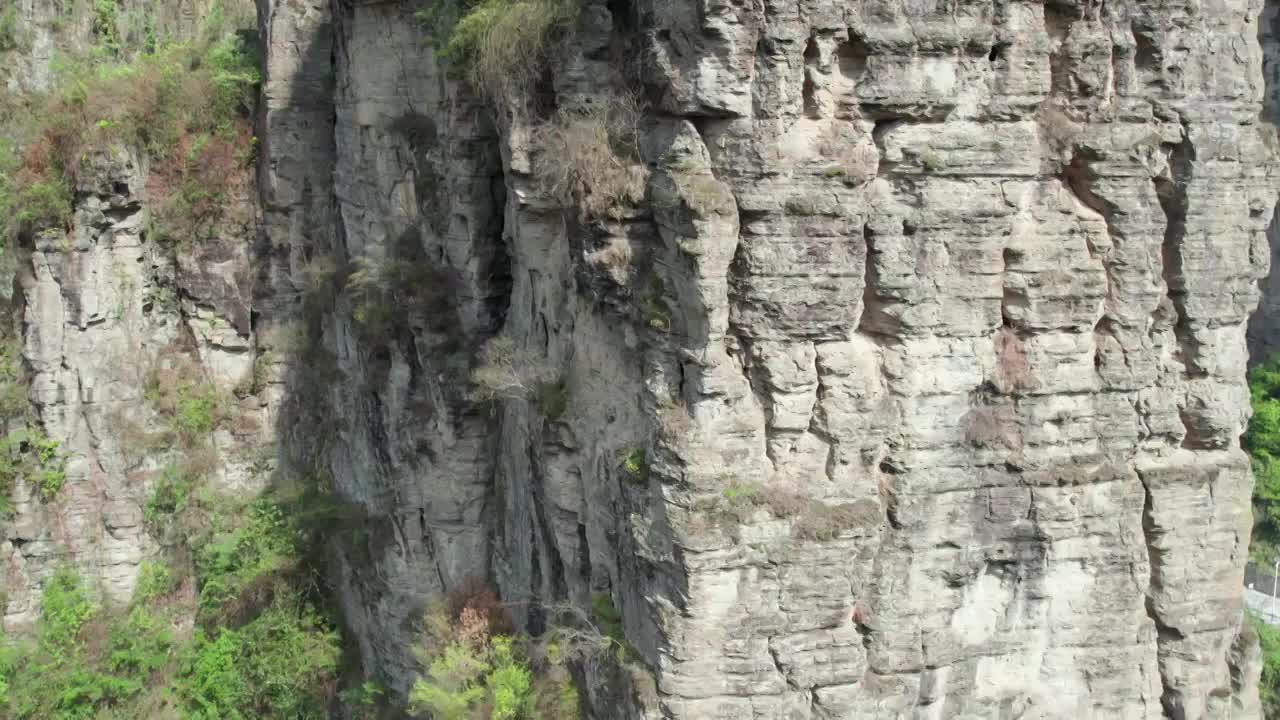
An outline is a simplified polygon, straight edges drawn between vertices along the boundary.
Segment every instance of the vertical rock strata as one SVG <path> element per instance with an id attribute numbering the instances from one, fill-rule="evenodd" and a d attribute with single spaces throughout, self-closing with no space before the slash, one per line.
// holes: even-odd
<path id="1" fill-rule="evenodd" d="M 1276 201 L 1275 129 L 1266 123 L 1261 0 L 836 1 L 588 0 L 536 85 L 540 102 L 491 107 L 439 62 L 409 1 L 257 0 L 265 55 L 257 212 L 178 263 L 141 240 L 136 158 L 104 158 L 80 189 L 72 248 L 38 247 L 22 278 L 26 356 L 43 425 L 73 452 L 65 497 L 53 505 L 23 504 L 5 530 L 7 625 L 29 623 L 38 581 L 66 554 L 124 600 L 150 547 L 138 510 L 151 460 L 126 458 L 114 413 L 147 426 L 140 366 L 178 348 L 223 387 L 266 367 L 242 403 L 256 430 L 216 437 L 222 483 L 249 486 L 261 475 L 245 470 L 274 438 L 281 470 L 329 477 L 350 516 L 331 538 L 339 605 L 365 668 L 402 692 L 417 671 L 411 651 L 423 605 L 474 575 L 494 579 L 526 628 L 539 629 L 544 604 L 610 602 L 619 609 L 640 670 L 593 669 L 582 682 L 594 718 L 1257 718 L 1257 644 L 1242 634 L 1240 591 L 1249 535 L 1250 465 L 1238 442 L 1248 417 L 1246 326 L 1269 268 L 1268 228 Z M 644 201 L 591 221 L 549 194 L 537 170 L 553 162 L 537 139 L 554 108 L 582 108 L 632 93 L 641 101 L 637 146 L 648 175 Z M 468 385 L 485 341 L 501 334 L 552 374 L 527 398 L 480 403 Z"/>
<path id="2" fill-rule="evenodd" d="M 249 173 L 228 180 L 219 229 L 204 241 L 175 248 L 155 240 L 148 226 L 148 158 L 126 148 L 115 147 L 82 156 L 74 188 L 74 215 L 63 229 L 47 230 L 30 239 L 30 247 L 6 247 L 5 300 L 19 328 L 15 363 L 25 371 L 34 419 L 65 461 L 65 480 L 53 500 L 44 499 L 34 483 L 20 481 L 13 490 L 13 516 L 0 518 L 0 615 L 5 632 L 23 631 L 36 620 L 41 584 L 59 567 L 69 565 L 99 591 L 106 604 L 128 604 L 144 560 L 155 557 L 160 547 L 144 520 L 144 505 L 166 469 L 180 462 L 200 463 L 218 486 L 235 491 L 260 492 L 274 463 L 274 409 L 264 385 L 256 381 L 263 360 L 254 326 L 253 234 L 257 223 L 257 193 Z M 2 72 L 9 93 L 47 90 L 57 53 L 79 53 L 92 44 L 92 8 L 85 2 L 52 3 L 23 1 L 8 7 L 20 47 L 4 56 L 15 61 Z M 175 420 L 157 404 L 157 386 L 169 382 L 219 394 L 224 423 L 200 433 L 198 454 L 175 447 Z M 184 0 L 153 9 L 154 30 L 172 39 L 190 36 L 196 15 L 208 12 L 209 0 Z M 8 270 L 13 257 L 23 258 L 15 273 Z"/>

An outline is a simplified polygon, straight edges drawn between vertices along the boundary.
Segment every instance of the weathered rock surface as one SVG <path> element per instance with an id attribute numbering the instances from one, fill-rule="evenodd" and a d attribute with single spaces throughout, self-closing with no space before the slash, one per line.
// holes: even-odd
<path id="1" fill-rule="evenodd" d="M 4 631 L 22 630 L 34 621 L 42 582 L 64 564 L 75 568 L 109 604 L 129 602 L 143 561 L 157 557 L 160 549 L 144 521 L 143 508 L 164 468 L 183 462 L 200 462 L 211 468 L 213 482 L 226 489 L 256 491 L 264 487 L 274 464 L 273 406 L 267 384 L 255 381 L 260 351 L 253 325 L 255 281 L 251 258 L 257 218 L 256 189 L 248 176 L 232 184 L 217 237 L 175 247 L 156 242 L 148 230 L 148 160 L 124 148 L 83 158 L 75 190 L 75 214 L 68 227 L 39 232 L 30 248 L 5 248 L 5 254 L 22 258 L 12 292 L 33 410 L 39 425 L 66 459 L 64 486 L 51 501 L 42 499 L 36 487 L 20 482 L 14 492 L 15 515 L 0 523 L 0 559 L 5 569 L 0 587 Z M 90 44 L 91 8 L 87 2 L 18 2 L 16 8 L 18 48 L 4 56 L 20 61 L 8 69 L 9 93 L 47 88 L 53 50 L 76 52 Z M 172 442 L 173 424 L 147 395 L 158 373 L 176 375 L 217 392 L 226 419 L 206 439 L 207 457 L 189 458 Z M 153 12 L 156 31 L 164 37 L 188 37 L 209 1 L 186 1 L 134 10 Z"/>
<path id="2" fill-rule="evenodd" d="M 183 373 L 191 382 L 205 383 L 225 394 L 224 409 L 235 418 L 209 436 L 214 482 L 225 488 L 261 489 L 269 474 L 272 438 L 268 404 L 248 391 L 232 395 L 230 389 L 247 386 L 255 371 L 255 338 L 249 323 L 249 247 L 252 205 L 248 195 L 241 196 L 220 237 L 179 253 L 147 239 L 142 202 L 145 181 L 138 158 L 121 153 L 94 157 L 82 171 L 72 232 L 44 231 L 18 278 L 22 303 L 23 355 L 32 375 L 30 396 L 41 426 L 66 458 L 66 484 L 53 501 L 42 501 L 35 487 L 21 482 L 15 491 L 16 513 L 5 525 L 0 555 L 6 567 L 4 624 L 10 630 L 34 621 L 40 582 L 66 563 L 99 586 L 106 602 L 123 603 L 130 599 L 141 563 L 159 550 L 143 521 L 143 507 L 161 470 L 182 458 L 182 450 L 171 446 L 171 423 L 145 395 L 157 372 Z"/>
<path id="3" fill-rule="evenodd" d="M 521 621 L 537 627 L 540 604 L 610 598 L 647 673 L 591 675 L 585 687 L 595 718 L 1258 718 L 1256 645 L 1240 631 L 1251 478 L 1239 440 L 1248 416 L 1246 328 L 1271 262 L 1267 234 L 1277 196 L 1275 131 L 1259 115 L 1276 86 L 1265 79 L 1259 20 L 1275 15 L 1258 0 L 979 1 L 585 2 L 576 29 L 559 43 L 544 85 L 550 107 L 633 92 L 644 102 L 638 146 L 648 173 L 646 201 L 604 220 L 585 221 L 537 182 L 537 130 L 546 110 L 496 113 L 438 63 L 409 2 L 258 0 L 266 73 L 261 112 L 260 233 L 251 249 L 245 236 L 176 267 L 139 238 L 127 158 L 105 159 L 101 185 L 86 188 L 69 249 L 39 248 L 25 284 L 27 351 L 42 421 L 75 452 L 66 499 L 51 509 L 28 501 L 7 531 L 10 623 L 29 621 L 33 568 L 69 553 L 124 597 L 147 545 L 129 472 L 105 413 L 146 418 L 137 383 L 113 379 L 182 336 L 209 374 L 227 381 L 265 357 L 271 379 L 256 397 L 266 437 L 219 440 L 230 455 L 274 436 L 284 469 L 328 475 L 357 520 L 333 533 L 334 581 L 365 667 L 402 692 L 416 671 L 411 650 L 423 604 L 475 574 L 495 579 Z M 554 374 L 554 395 L 480 403 L 467 385 L 482 342 L 500 333 Z M 145 299 L 169 287 L 179 295 L 171 311 Z M 251 482 L 229 463 L 226 482 Z"/>

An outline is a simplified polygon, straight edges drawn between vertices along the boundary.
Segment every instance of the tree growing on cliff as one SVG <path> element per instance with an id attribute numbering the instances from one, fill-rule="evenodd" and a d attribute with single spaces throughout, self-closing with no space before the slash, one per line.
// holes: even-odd
<path id="1" fill-rule="evenodd" d="M 479 582 L 465 582 L 449 596 L 448 602 L 434 604 L 426 614 L 423 641 L 417 655 L 426 672 L 415 681 L 409 696 L 411 712 L 438 720 L 571 720 L 578 717 L 578 697 L 564 664 L 566 657 L 557 646 L 541 643 L 513 632 L 509 616 L 494 592 Z"/>

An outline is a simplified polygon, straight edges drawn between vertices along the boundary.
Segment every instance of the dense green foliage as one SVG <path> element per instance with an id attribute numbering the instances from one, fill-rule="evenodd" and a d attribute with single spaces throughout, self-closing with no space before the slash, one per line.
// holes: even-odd
<path id="1" fill-rule="evenodd" d="M 0 517 L 11 513 L 11 497 L 16 484 L 21 478 L 36 490 L 41 500 L 50 501 L 59 493 L 65 481 L 65 460 L 57 442 L 47 437 L 28 417 L 27 386 L 20 367 L 18 346 L 13 341 L 0 341 Z"/>
<path id="2" fill-rule="evenodd" d="M 101 607 L 94 599 L 99 593 L 66 568 L 45 583 L 40 619 L 33 639 L 0 642 L 0 716 L 17 720 L 51 719 L 177 717 L 199 720 L 300 719 L 325 717 L 337 686 L 342 644 L 329 613 L 316 548 L 328 512 L 323 489 L 315 483 L 303 483 L 304 491 L 276 492 L 258 499 L 221 495 L 208 480 L 215 456 L 210 432 L 223 420 L 220 398 L 189 358 L 177 353 L 165 356 L 149 376 L 144 397 L 170 426 L 158 439 L 173 462 L 152 480 L 153 490 L 143 507 L 147 527 L 165 548 L 164 560 L 143 563 L 132 603 L 124 608 Z M 57 445 L 21 425 L 0 442 L 0 479 L 23 474 L 41 484 L 57 457 Z"/>
<path id="3" fill-rule="evenodd" d="M 99 608 L 90 589 L 70 570 L 63 569 L 46 583 L 35 641 L 4 644 L 0 656 L 0 715 L 17 719 L 147 718 L 168 707 L 181 717 L 202 720 L 323 718 L 335 687 L 341 643 L 331 620 L 319 609 L 316 573 L 302 563 L 303 544 L 311 540 L 306 530 L 286 520 L 286 508 L 263 499 L 246 503 L 205 493 L 195 493 L 179 512 L 202 517 L 184 519 L 181 526 L 193 529 L 188 539 L 192 566 L 147 564 L 140 578 L 133 605 L 120 610 Z M 193 632 L 179 630 L 192 615 L 199 620 Z"/>
<path id="4" fill-rule="evenodd" d="M 1255 519 L 1251 555 L 1255 561 L 1269 567 L 1278 556 L 1277 549 L 1280 539 L 1280 357 L 1257 367 L 1250 372 L 1249 380 L 1253 417 L 1243 438 L 1243 446 L 1251 455 L 1255 480 L 1253 506 Z"/>
<path id="5" fill-rule="evenodd" d="M 1252 613 L 1248 613 L 1248 620 L 1258 635 L 1262 652 L 1263 668 L 1260 684 L 1260 695 L 1265 717 L 1270 719 L 1280 717 L 1280 628 L 1269 625 Z"/>
<path id="6" fill-rule="evenodd" d="M 409 695 L 411 713 L 428 714 L 435 720 L 571 720 L 578 716 L 578 697 L 564 663 L 568 656 L 555 645 L 512 633 L 509 619 L 493 592 L 477 585 L 468 590 L 464 584 L 461 595 L 456 592 L 449 605 L 436 605 L 427 612 L 425 640 L 418 653 L 425 672 L 414 684 Z"/>
<path id="7" fill-rule="evenodd" d="M 1254 524 L 1249 559 L 1269 569 L 1280 556 L 1280 358 L 1274 358 L 1249 372 L 1249 384 L 1253 416 L 1243 439 L 1243 446 L 1250 453 L 1255 481 L 1253 496 Z M 1264 667 L 1260 689 L 1266 717 L 1273 718 L 1280 717 L 1280 630 L 1252 617 L 1252 622 L 1260 638 L 1263 653 Z"/>

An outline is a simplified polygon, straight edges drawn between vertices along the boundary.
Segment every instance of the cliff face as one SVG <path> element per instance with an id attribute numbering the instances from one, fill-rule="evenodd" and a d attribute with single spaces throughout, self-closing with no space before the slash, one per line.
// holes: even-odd
<path id="1" fill-rule="evenodd" d="M 28 247 L 5 247 L 5 281 L 13 283 L 11 311 L 23 370 L 36 426 L 58 446 L 66 477 L 54 498 L 44 497 L 32 479 L 19 477 L 11 499 L 14 512 L 3 520 L 4 628 L 23 629 L 35 621 L 40 585 L 59 566 L 70 565 L 92 581 L 107 603 L 124 604 L 131 598 L 143 560 L 156 556 L 160 546 L 144 523 L 143 509 L 164 469 L 185 453 L 173 441 L 172 385 L 208 386 L 230 397 L 226 411 L 235 420 L 215 429 L 198 459 L 219 487 L 248 492 L 262 490 L 274 461 L 271 410 L 263 384 L 253 380 L 265 370 L 252 324 L 254 279 L 250 261 L 257 211 L 256 192 L 249 173 L 229 178 L 217 232 L 198 243 L 168 244 L 157 239 L 146 211 L 153 185 L 149 157 L 130 148 L 116 147 L 86 154 L 73 185 L 73 215 L 62 228 L 45 228 L 24 239 Z M 91 8 L 85 3 L 46 4 L 16 3 L 16 62 L 7 68 L 10 93 L 47 89 L 57 54 L 82 52 L 91 42 Z M 209 9 L 206 3 L 175 3 L 154 12 L 152 29 L 178 39 L 191 33 L 192 17 Z"/>
<path id="2" fill-rule="evenodd" d="M 411 651 L 423 605 L 474 576 L 495 581 L 522 626 L 537 630 L 547 603 L 616 606 L 637 660 L 626 669 L 589 668 L 580 683 L 594 717 L 759 718 L 1025 717 L 1257 718 L 1258 649 L 1240 622 L 1251 478 L 1239 441 L 1248 417 L 1246 326 L 1270 266 L 1267 233 L 1276 200 L 1275 129 L 1262 121 L 1274 87 L 1263 53 L 1275 9 L 1253 0 L 914 2 L 590 0 L 555 47 L 533 103 L 483 98 L 439 60 L 410 1 L 258 0 L 265 77 L 258 118 L 258 172 L 216 240 L 177 254 L 151 247 L 138 226 L 145 186 L 137 158 L 103 157 L 79 187 L 72 231 L 40 240 L 20 276 L 24 353 L 41 424 L 69 450 L 66 490 L 49 504 L 19 486 L 17 515 L 4 524 L 8 628 L 30 623 L 39 582 L 68 557 L 117 598 L 129 597 L 140 560 L 154 550 L 139 513 L 159 456 L 129 457 L 123 428 L 159 423 L 145 399 L 146 368 L 187 363 L 236 396 L 245 423 L 214 437 L 220 485 L 259 488 L 271 472 L 326 475 L 352 516 L 330 534 L 331 571 L 344 621 L 366 671 L 403 692 L 417 671 Z M 547 139 L 593 110 L 631 105 L 632 150 L 610 161 L 636 186 L 605 213 L 570 207 L 546 178 L 579 156 Z M 529 386 L 482 401 L 473 381 L 495 366 Z M 1271 336 L 1265 311 L 1251 331 L 1257 353 Z M 605 183 L 580 182 L 570 198 L 580 202 Z"/>

